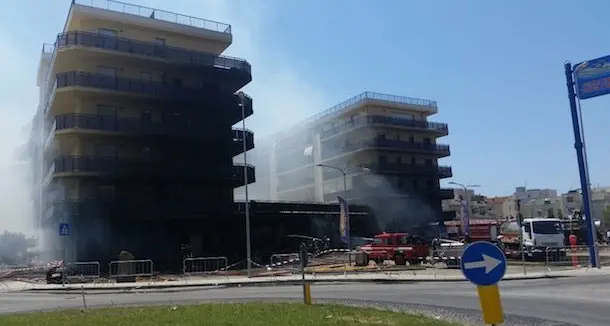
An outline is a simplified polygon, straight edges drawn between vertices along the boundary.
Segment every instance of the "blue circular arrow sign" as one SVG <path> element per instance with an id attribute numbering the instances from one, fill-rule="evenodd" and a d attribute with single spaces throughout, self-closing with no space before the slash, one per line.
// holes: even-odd
<path id="1" fill-rule="evenodd" d="M 472 283 L 479 286 L 484 286 L 497 284 L 504 276 L 507 268 L 507 261 L 503 252 L 495 245 L 489 242 L 483 241 L 480 241 L 469 244 L 464 250 L 461 259 L 461 269 L 464 276 Z"/>

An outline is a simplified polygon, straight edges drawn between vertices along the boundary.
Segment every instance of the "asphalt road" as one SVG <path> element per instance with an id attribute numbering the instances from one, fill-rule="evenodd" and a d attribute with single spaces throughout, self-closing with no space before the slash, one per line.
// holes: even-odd
<path id="1" fill-rule="evenodd" d="M 501 290 L 507 325 L 581 325 L 602 326 L 610 324 L 610 292 L 608 288 L 610 281 L 610 276 L 584 276 L 579 278 L 508 281 L 501 284 Z M 349 304 L 376 306 L 399 310 L 422 312 L 470 324 L 481 324 L 478 299 L 473 285 L 465 282 L 449 282 L 423 283 L 404 284 L 379 284 L 361 283 L 312 285 L 312 295 L 315 301 L 336 301 Z M 85 295 L 87 307 L 117 306 L 147 304 L 170 304 L 214 301 L 263 300 L 300 300 L 302 289 L 298 286 L 275 286 L 273 287 L 251 287 L 168 290 L 164 291 L 141 290 L 137 292 L 109 293 L 90 293 Z M 22 293 L 3 293 L 0 297 L 0 313 L 8 313 L 83 307 L 83 296 L 78 294 Z"/>

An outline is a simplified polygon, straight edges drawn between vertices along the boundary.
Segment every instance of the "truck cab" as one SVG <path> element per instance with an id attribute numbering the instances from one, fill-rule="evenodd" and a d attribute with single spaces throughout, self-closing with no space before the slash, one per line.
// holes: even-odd
<path id="1" fill-rule="evenodd" d="M 541 247 L 545 248 L 552 247 L 563 247 L 565 242 L 565 235 L 563 229 L 561 219 L 545 218 L 529 218 L 523 220 L 522 227 L 523 239 L 525 247 Z"/>
<path id="2" fill-rule="evenodd" d="M 365 253 L 369 260 L 373 260 L 378 263 L 388 260 L 393 260 L 398 265 L 406 264 L 407 262 L 412 265 L 417 265 L 426 259 L 429 254 L 429 245 L 422 237 L 411 235 L 407 233 L 383 233 L 374 236 L 371 243 L 362 246 L 358 249 Z"/>
<path id="3" fill-rule="evenodd" d="M 518 222 L 514 221 L 502 226 L 501 230 L 501 234 L 498 238 L 499 242 L 507 249 L 520 251 L 522 244 L 526 257 L 533 258 L 545 258 L 548 252 L 559 255 L 565 255 L 564 245 L 565 241 L 565 236 L 561 220 L 554 218 L 524 218 L 520 226 Z"/>

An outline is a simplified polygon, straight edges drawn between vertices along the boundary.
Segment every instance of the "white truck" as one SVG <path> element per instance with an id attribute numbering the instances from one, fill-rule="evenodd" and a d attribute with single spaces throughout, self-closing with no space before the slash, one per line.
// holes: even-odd
<path id="1" fill-rule="evenodd" d="M 524 218 L 520 226 L 517 221 L 506 222 L 500 226 L 499 234 L 497 238 L 498 245 L 510 256 L 521 256 L 521 251 L 522 247 L 526 258 L 535 259 L 546 259 L 548 254 L 553 259 L 558 259 L 566 255 L 565 248 L 565 233 L 560 219 L 552 218 Z"/>

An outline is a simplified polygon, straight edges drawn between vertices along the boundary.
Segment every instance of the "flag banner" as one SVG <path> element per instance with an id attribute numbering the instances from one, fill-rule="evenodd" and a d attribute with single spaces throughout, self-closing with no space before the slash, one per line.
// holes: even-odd
<path id="1" fill-rule="evenodd" d="M 465 235 L 469 235 L 470 227 L 469 222 L 469 218 L 468 203 L 466 200 L 462 200 L 460 204 L 461 208 L 461 214 L 462 234 Z"/>
<path id="2" fill-rule="evenodd" d="M 347 243 L 350 235 L 349 232 L 349 218 L 348 205 L 346 200 L 339 196 L 337 198 L 340 206 L 339 227 L 339 232 L 342 242 Z"/>

